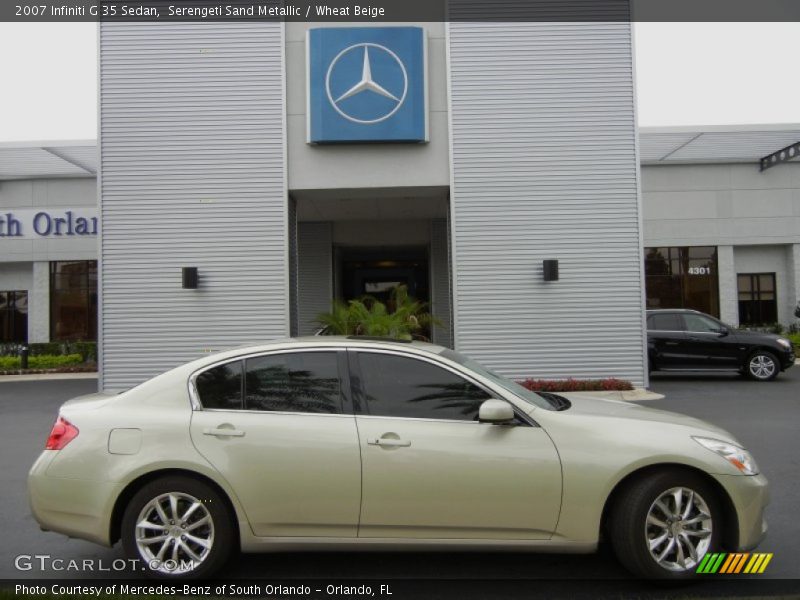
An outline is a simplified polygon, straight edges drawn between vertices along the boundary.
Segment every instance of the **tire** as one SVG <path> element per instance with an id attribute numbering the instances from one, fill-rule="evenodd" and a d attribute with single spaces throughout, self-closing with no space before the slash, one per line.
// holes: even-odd
<path id="1" fill-rule="evenodd" d="M 773 353 L 763 350 L 759 350 L 750 355 L 745 365 L 745 372 L 750 379 L 757 381 L 770 381 L 776 378 L 780 370 L 780 365 L 777 358 Z"/>
<path id="2" fill-rule="evenodd" d="M 201 481 L 185 476 L 174 476 L 155 480 L 142 487 L 132 498 L 125 509 L 121 525 L 122 545 L 128 558 L 137 559 L 149 577 L 175 580 L 209 577 L 226 563 L 236 542 L 232 516 L 224 500 L 216 490 Z M 141 527 L 137 525 L 147 521 L 151 527 Z M 159 538 L 149 543 L 141 540 L 150 538 Z M 180 518 L 172 519 L 174 511 Z"/>
<path id="3" fill-rule="evenodd" d="M 620 491 L 611 512 L 610 539 L 618 560 L 633 574 L 645 578 L 679 582 L 693 578 L 697 567 L 705 554 L 719 550 L 722 529 L 722 515 L 716 495 L 710 485 L 699 475 L 686 471 L 672 469 L 654 473 L 631 483 Z M 678 490 L 681 495 L 680 511 L 676 511 L 675 495 Z M 692 508 L 686 513 L 691 494 Z M 679 519 L 669 520 L 677 514 Z"/>

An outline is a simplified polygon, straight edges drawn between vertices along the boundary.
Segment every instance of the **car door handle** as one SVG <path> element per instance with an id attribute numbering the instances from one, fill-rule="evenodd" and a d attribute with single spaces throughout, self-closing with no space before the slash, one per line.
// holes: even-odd
<path id="1" fill-rule="evenodd" d="M 203 430 L 203 434 L 212 436 L 229 437 L 244 437 L 246 432 L 239 430 L 227 428 L 207 428 Z"/>
<path id="2" fill-rule="evenodd" d="M 385 447 L 409 447 L 412 443 L 409 441 L 405 441 L 400 439 L 384 438 L 375 438 L 367 440 L 369 445 L 375 445 Z"/>

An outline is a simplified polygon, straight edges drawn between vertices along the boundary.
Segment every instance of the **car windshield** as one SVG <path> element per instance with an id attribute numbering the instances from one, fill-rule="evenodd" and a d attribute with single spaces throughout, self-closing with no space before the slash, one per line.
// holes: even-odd
<path id="1" fill-rule="evenodd" d="M 494 372 L 488 369 L 472 359 L 449 349 L 441 353 L 443 357 L 453 361 L 489 379 L 526 402 L 539 408 L 550 410 L 555 410 L 553 404 L 538 394 L 529 390 L 518 383 Z"/>

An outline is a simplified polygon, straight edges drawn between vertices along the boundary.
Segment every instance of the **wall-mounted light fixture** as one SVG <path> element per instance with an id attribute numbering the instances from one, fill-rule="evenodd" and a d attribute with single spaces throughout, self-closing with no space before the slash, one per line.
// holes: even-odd
<path id="1" fill-rule="evenodd" d="M 543 277 L 544 281 L 559 281 L 559 269 L 558 260 L 554 259 L 547 259 L 543 261 Z"/>
<path id="2" fill-rule="evenodd" d="M 185 289 L 198 289 L 198 267 L 182 267 L 182 287 Z"/>

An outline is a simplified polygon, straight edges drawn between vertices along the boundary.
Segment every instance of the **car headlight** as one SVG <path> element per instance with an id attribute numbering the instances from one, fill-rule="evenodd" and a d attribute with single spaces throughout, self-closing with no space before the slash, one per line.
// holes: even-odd
<path id="1" fill-rule="evenodd" d="M 777 343 L 784 347 L 788 350 L 792 350 L 793 348 L 792 342 L 790 340 L 783 338 L 779 338 L 778 340 L 777 338 Z"/>
<path id="2" fill-rule="evenodd" d="M 757 475 L 759 472 L 758 466 L 753 458 L 745 449 L 730 443 L 714 439 L 701 437 L 693 437 L 694 440 L 709 450 L 719 455 L 725 459 L 742 473 L 746 475 Z"/>

